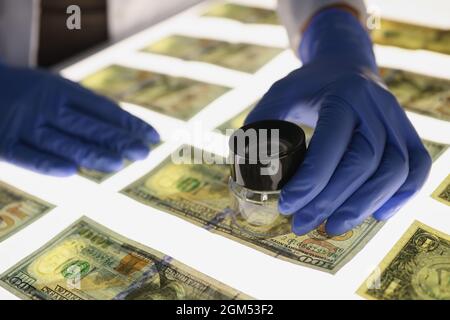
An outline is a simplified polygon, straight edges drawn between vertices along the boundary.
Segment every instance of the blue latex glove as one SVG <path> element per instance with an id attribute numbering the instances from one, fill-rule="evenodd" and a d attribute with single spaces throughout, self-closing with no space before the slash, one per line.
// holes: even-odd
<path id="1" fill-rule="evenodd" d="M 330 235 L 342 234 L 363 222 L 369 215 L 379 220 L 388 219 L 414 194 L 422 187 L 429 173 L 431 161 L 415 130 L 396 100 L 380 81 L 370 38 L 358 20 L 351 13 L 331 7 L 313 17 L 303 36 L 299 51 L 304 66 L 275 83 L 246 119 L 246 123 L 267 119 L 282 119 L 315 127 L 315 131 L 310 143 L 304 162 L 293 177 L 282 189 L 279 204 L 279 212 L 293 216 L 292 231 L 299 235 L 304 234 L 326 221 L 326 232 Z"/>
<path id="2" fill-rule="evenodd" d="M 159 137 L 156 131 L 149 125 L 119 108 L 116 104 L 83 88 L 77 84 L 46 72 L 0 65 L 0 158 L 20 166 L 42 173 L 59 176 L 65 176 L 75 173 L 78 167 L 83 167 L 108 172 L 120 169 L 124 158 L 136 160 L 146 157 L 149 151 L 148 144 L 157 142 Z"/>

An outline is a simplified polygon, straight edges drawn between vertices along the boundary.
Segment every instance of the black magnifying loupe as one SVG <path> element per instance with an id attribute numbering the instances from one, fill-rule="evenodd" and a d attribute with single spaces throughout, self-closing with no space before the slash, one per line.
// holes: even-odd
<path id="1" fill-rule="evenodd" d="M 229 140 L 229 149 L 230 153 L 229 160 L 231 172 L 229 180 L 229 188 L 232 200 L 231 207 L 233 211 L 238 212 L 250 224 L 256 226 L 270 225 L 278 218 L 279 214 L 277 207 L 280 191 L 284 185 L 294 174 L 304 158 L 306 151 L 305 133 L 300 127 L 293 123 L 281 120 L 264 120 L 248 124 L 235 131 Z"/>

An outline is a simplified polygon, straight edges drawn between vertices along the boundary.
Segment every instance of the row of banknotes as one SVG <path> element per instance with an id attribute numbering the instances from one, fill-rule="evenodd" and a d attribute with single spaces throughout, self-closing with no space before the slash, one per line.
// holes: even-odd
<path id="1" fill-rule="evenodd" d="M 321 227 L 305 236 L 299 237 L 291 233 L 288 220 L 277 221 L 264 230 L 258 230 L 232 214 L 225 215 L 229 206 L 229 197 L 226 183 L 229 169 L 222 165 L 174 165 L 168 157 L 162 164 L 140 179 L 124 189 L 123 193 L 148 205 L 178 216 L 202 227 L 279 258 L 313 268 L 334 273 L 346 262 L 350 260 L 379 229 L 383 225 L 372 220 L 365 221 L 362 225 L 347 233 L 330 239 Z M 142 273 L 121 282 L 115 278 L 121 275 L 110 271 L 104 281 L 96 275 L 96 286 L 91 283 L 92 279 L 84 275 L 91 274 L 88 269 L 100 262 L 88 260 L 90 252 L 96 254 L 90 259 L 94 259 L 100 252 L 88 246 L 100 245 L 102 260 L 111 261 L 110 254 L 123 255 L 143 253 L 135 248 L 140 246 L 126 246 L 126 250 L 117 252 L 117 245 L 103 247 L 104 240 L 94 240 L 93 244 L 85 242 L 94 239 L 112 239 L 127 244 L 131 242 L 86 219 L 82 219 L 37 252 L 5 273 L 1 280 L 4 286 L 20 297 L 38 299 L 104 299 L 115 298 L 137 280 L 140 284 L 136 294 L 130 289 L 122 298 L 153 299 L 159 298 L 176 299 L 196 299 L 243 298 L 247 296 L 218 283 L 217 288 L 202 295 L 190 287 L 193 280 L 207 282 L 212 280 L 188 268 L 181 279 L 170 279 L 168 287 L 160 283 L 161 272 L 173 272 L 165 269 L 154 274 L 159 280 L 151 280 L 148 287 L 140 288 L 146 282 L 141 279 Z M 5 184 L 0 184 L 0 240 L 2 240 L 51 210 L 53 206 Z M 433 198 L 450 206 L 450 174 L 433 194 Z M 78 288 L 70 287 L 76 276 L 63 271 L 72 266 L 79 267 L 81 284 Z M 379 292 L 373 290 L 363 296 L 373 292 L 375 298 L 424 297 L 408 291 L 408 295 L 383 295 Z M 100 235 L 85 239 L 77 233 L 79 229 L 93 228 Z M 441 266 L 448 268 L 449 251 L 438 254 L 448 263 Z M 450 239 L 444 235 L 438 239 L 448 246 Z M 435 147 L 429 151 L 441 152 L 440 147 Z M 253 234 L 266 234 L 271 235 L 265 238 Z M 154 253 L 154 250 L 147 248 L 145 252 Z M 140 260 L 132 260 L 131 264 L 137 264 Z M 431 230 L 421 224 L 422 229 Z M 440 235 L 437 230 L 430 233 Z M 436 273 L 440 270 L 430 270 Z"/>
<path id="2" fill-rule="evenodd" d="M 372 38 L 375 43 L 384 45 L 393 46 L 409 49 L 422 49 L 446 54 L 450 54 L 450 31 L 448 30 L 416 25 L 382 18 L 378 26 L 371 31 Z M 263 8 L 256 8 L 234 3 L 226 3 L 224 4 L 218 4 L 210 8 L 203 16 L 207 17 L 224 18 L 250 24 L 259 24 L 278 25 L 279 21 L 276 12 L 272 10 Z"/>
<path id="3" fill-rule="evenodd" d="M 136 69 L 118 65 L 111 65 L 87 77 L 81 81 L 83 85 L 117 101 L 123 101 L 182 120 L 188 120 L 212 102 L 231 89 L 224 87 L 191 79 L 171 76 L 149 71 Z M 450 80 L 437 78 L 396 69 L 381 68 L 380 72 L 384 81 L 398 100 L 401 106 L 410 111 L 426 115 L 437 119 L 450 121 Z M 433 157 L 436 158 L 446 149 L 447 145 L 425 140 L 425 144 Z M 102 182 L 111 175 L 84 169 L 79 174 L 96 182 Z M 223 132 L 228 128 L 238 128 L 243 123 L 246 113 L 242 114 L 219 127 Z M 243 53 L 239 60 L 239 65 L 244 64 L 247 59 L 252 60 Z M 308 129 L 308 133 L 312 135 L 312 129 Z M 205 40 L 214 42 L 216 40 Z M 222 62 L 227 60 L 221 58 Z"/>
<path id="4" fill-rule="evenodd" d="M 38 250 L 0 275 L 0 285 L 23 299 L 44 299 L 73 300 L 96 299 L 133 299 L 150 300 L 173 299 L 251 299 L 251 297 L 211 278 L 151 248 L 141 245 L 114 232 L 86 217 L 82 217 Z M 243 221 L 233 221 L 228 216 L 217 223 L 214 218 L 218 215 L 210 215 L 206 221 L 207 213 L 215 212 L 212 206 L 208 208 L 206 202 L 215 204 L 214 197 L 222 194 L 212 194 L 213 198 L 194 203 L 194 199 L 176 197 L 161 199 L 154 198 L 158 180 L 163 177 L 157 174 L 154 181 L 149 177 L 145 178 L 146 187 L 139 181 L 124 189 L 124 193 L 135 192 L 137 187 L 152 190 L 154 195 L 143 193 L 139 199 L 167 211 L 180 210 L 184 205 L 184 218 L 247 245 L 292 262 L 327 271 L 336 270 L 343 261 L 350 259 L 379 228 L 381 224 L 370 221 L 348 233 L 332 238 L 327 237 L 322 227 L 302 237 L 295 237 L 282 222 L 273 223 L 279 236 L 255 239 L 248 236 L 255 231 Z M 450 299 L 449 283 L 450 279 L 450 236 L 417 221 L 415 221 L 375 270 L 356 292 L 362 296 L 371 299 Z M 0 187 L 0 240 L 5 238 L 52 209 L 52 205 L 1 182 Z M 191 180 L 175 181 L 180 195 L 191 192 L 196 184 Z M 448 197 L 450 176 L 436 193 L 438 197 L 445 192 Z M 212 185 L 208 191 L 217 187 Z"/>
<path id="5" fill-rule="evenodd" d="M 188 120 L 209 104 L 230 90 L 230 88 L 186 78 L 176 77 L 118 65 L 111 65 L 89 76 L 82 81 L 83 85 L 111 98 L 120 101 L 128 102 L 181 120 Z M 380 72 L 384 81 L 403 107 L 407 110 L 427 115 L 442 120 L 450 121 L 450 80 L 432 77 L 395 69 L 381 68 Z M 240 57 L 241 64 L 245 62 L 248 58 L 244 55 Z"/>
<path id="6" fill-rule="evenodd" d="M 0 285 L 20 297 L 27 299 L 250 299 L 248 295 L 233 289 L 157 251 L 127 239 L 84 216 L 40 249 L 2 274 L 0 278 Z M 164 213 L 172 214 L 208 230 L 280 259 L 333 274 L 356 255 L 381 227 L 382 223 L 369 219 L 356 228 L 342 235 L 330 238 L 322 226 L 303 236 L 296 236 L 291 232 L 289 218 L 280 218 L 268 226 L 258 227 L 251 225 L 230 210 L 227 183 L 229 174 L 227 165 L 213 164 L 174 165 L 169 156 L 146 175 L 122 189 L 122 194 Z M 363 297 L 373 299 L 450 299 L 450 237 L 419 222 L 415 222 L 357 291 Z M 85 78 L 82 84 L 117 101 L 128 102 L 182 120 L 188 120 L 216 99 L 232 89 L 214 84 L 116 65 L 111 65 Z M 280 53 L 284 49 L 258 45 L 173 35 L 141 48 L 143 53 L 169 56 L 188 61 L 202 62 L 252 74 L 256 72 Z M 380 70 L 383 79 L 405 109 L 450 122 L 450 81 L 398 70 L 384 68 Z M 382 20 L 381 29 L 371 31 L 375 43 L 413 49 L 423 49 L 448 54 L 450 50 L 449 31 L 441 30 L 391 21 Z M 1 182 L 0 185 L 0 242 L 51 210 L 54 206 Z M 244 6 L 232 3 L 214 5 L 204 13 L 203 18 L 218 18 L 231 19 L 242 23 L 265 24 L 279 24 L 274 10 Z M 450 207 L 450 174 L 433 193 L 431 197 Z M 251 107 L 216 128 L 220 131 L 241 126 Z M 449 147 L 445 144 L 422 140 L 434 161 Z M 109 176 L 105 173 L 82 169 L 79 174 L 96 182 L 102 182 Z M 183 152 L 196 152 L 195 148 L 186 145 L 179 148 Z M 309 140 L 313 133 L 313 128 L 303 127 Z"/>

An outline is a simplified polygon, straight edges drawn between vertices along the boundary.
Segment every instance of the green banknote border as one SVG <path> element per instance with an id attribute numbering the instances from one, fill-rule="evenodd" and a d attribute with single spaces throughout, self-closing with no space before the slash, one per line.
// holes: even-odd
<path id="1" fill-rule="evenodd" d="M 359 239 L 351 246 L 351 249 L 340 257 L 335 264 L 333 268 L 322 267 L 300 261 L 298 256 L 287 252 L 284 256 L 277 253 L 265 243 L 257 243 L 251 239 L 239 238 L 237 235 L 228 233 L 226 229 L 219 226 L 212 228 L 206 230 L 217 235 L 225 237 L 240 244 L 251 248 L 275 258 L 291 263 L 331 274 L 335 274 L 355 256 L 361 251 L 364 247 L 378 232 L 384 224 L 381 220 L 372 224 L 365 233 L 366 236 Z M 205 224 L 209 225 L 209 221 L 202 223 L 196 216 L 189 220 L 186 214 L 179 213 L 179 211 L 164 203 L 159 207 L 155 203 L 150 201 L 146 202 L 137 196 L 126 190 L 131 190 L 137 186 L 141 186 L 148 176 L 160 169 L 170 160 L 169 156 L 146 174 L 122 189 L 120 193 L 142 204 L 153 208 L 163 213 L 173 215 L 187 222 L 195 225 L 203 229 Z M 158 199 L 153 196 L 153 198 Z"/>
<path id="2" fill-rule="evenodd" d="M 0 276 L 0 286 L 18 297 L 25 300 L 32 300 L 32 299 L 7 283 L 4 279 L 11 273 L 27 264 L 43 253 L 48 248 L 54 244 L 62 240 L 76 227 L 81 223 L 85 223 L 91 227 L 96 229 L 102 233 L 106 234 L 118 241 L 144 252 L 148 255 L 155 257 L 155 260 L 162 260 L 165 258 L 171 258 L 170 264 L 176 269 L 195 276 L 215 287 L 220 288 L 224 288 L 233 293 L 233 300 L 240 299 L 246 300 L 253 299 L 252 297 L 240 291 L 193 268 L 157 250 L 144 245 L 126 237 L 110 229 L 88 217 L 83 215 L 44 244 L 38 249 L 31 254 L 25 257 L 2 273 Z"/>
<path id="3" fill-rule="evenodd" d="M 0 187 L 4 187 L 11 190 L 19 195 L 23 195 L 27 198 L 38 203 L 46 206 L 47 208 L 42 213 L 31 218 L 27 221 L 9 233 L 5 234 L 4 236 L 0 236 L 0 243 L 4 241 L 31 224 L 41 218 L 56 207 L 56 206 L 48 202 L 28 193 L 13 186 L 5 182 L 0 180 Z"/>
<path id="4" fill-rule="evenodd" d="M 384 271 L 385 271 L 404 248 L 405 248 L 416 233 L 420 229 L 426 232 L 437 236 L 445 240 L 450 239 L 449 235 L 445 234 L 445 233 L 415 219 L 413 222 L 401 236 L 389 251 L 376 266 L 381 270 L 380 277 Z M 367 286 L 369 279 L 372 284 L 375 280 L 373 277 L 373 273 L 371 273 L 363 282 L 358 288 L 355 293 L 364 298 L 370 300 L 379 300 L 372 296 L 367 293 Z"/>

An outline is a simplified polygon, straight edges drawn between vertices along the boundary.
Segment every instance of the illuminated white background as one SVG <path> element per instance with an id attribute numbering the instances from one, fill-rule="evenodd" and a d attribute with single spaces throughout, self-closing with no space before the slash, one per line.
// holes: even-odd
<path id="1" fill-rule="evenodd" d="M 160 251 L 216 279 L 259 299 L 296 299 L 329 298 L 360 299 L 355 292 L 413 221 L 418 220 L 445 233 L 450 234 L 450 211 L 447 206 L 432 199 L 430 194 L 450 172 L 450 150 L 446 151 L 433 165 L 430 177 L 421 192 L 381 229 L 365 248 L 336 274 L 332 275 L 279 260 L 198 227 L 174 216 L 143 205 L 122 195 L 117 192 L 153 168 L 183 142 L 174 138 L 173 131 L 188 130 L 199 124 L 214 142 L 222 138 L 208 132 L 246 108 L 263 94 L 273 82 L 301 64 L 289 50 L 283 52 L 253 76 L 200 62 L 188 62 L 173 58 L 136 52 L 152 42 L 171 34 L 183 34 L 287 48 L 287 38 L 281 26 L 250 26 L 224 19 L 197 17 L 208 5 L 202 4 L 98 53 L 61 71 L 64 76 L 76 81 L 112 63 L 201 80 L 231 87 L 231 91 L 209 105 L 187 123 L 129 104 L 123 104 L 124 108 L 152 124 L 160 133 L 165 143 L 152 152 L 148 159 L 131 165 L 99 185 L 79 176 L 61 179 L 36 174 L 5 163 L 0 163 L 0 179 L 57 206 L 54 210 L 14 235 L 0 243 L 0 274 L 35 251 L 84 214 L 124 236 Z M 418 50 L 414 51 L 376 45 L 375 50 L 378 62 L 382 66 L 398 68 L 450 79 L 450 57 L 442 54 Z M 386 0 L 367 2 L 379 7 L 382 16 L 444 28 L 450 28 L 448 0 L 434 1 Z M 407 113 L 422 138 L 438 142 L 450 144 L 450 123 L 415 114 Z M 274 1 L 239 0 L 243 2 L 265 7 L 274 7 Z M 18 299 L 13 295 L 0 287 L 0 299 Z M 210 149 L 219 144 L 204 142 L 196 145 Z"/>

